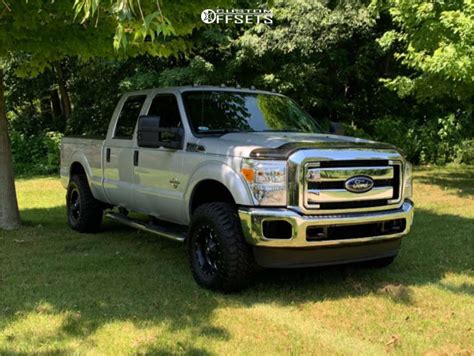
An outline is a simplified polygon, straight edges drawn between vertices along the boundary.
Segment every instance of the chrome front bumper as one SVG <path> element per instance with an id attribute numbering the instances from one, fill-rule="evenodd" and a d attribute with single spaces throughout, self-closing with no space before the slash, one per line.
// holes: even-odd
<path id="1" fill-rule="evenodd" d="M 400 208 L 391 210 L 370 212 L 327 215 L 301 215 L 292 210 L 279 208 L 239 208 L 239 214 L 243 229 L 245 238 L 249 244 L 258 247 L 287 248 L 300 248 L 345 246 L 356 245 L 395 240 L 409 233 L 413 220 L 414 206 L 411 201 L 406 200 Z M 405 219 L 405 227 L 403 231 L 388 235 L 359 237 L 355 238 L 345 237 L 341 239 L 314 241 L 307 241 L 307 227 L 347 226 L 381 222 L 398 219 Z M 291 238 L 281 239 L 269 239 L 264 237 L 263 230 L 263 221 L 283 220 L 289 223 L 292 228 L 292 234 Z"/>

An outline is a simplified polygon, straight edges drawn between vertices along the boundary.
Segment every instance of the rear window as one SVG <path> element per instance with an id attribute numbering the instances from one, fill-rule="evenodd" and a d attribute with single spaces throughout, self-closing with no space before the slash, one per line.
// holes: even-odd
<path id="1" fill-rule="evenodd" d="M 115 130 L 114 134 L 114 138 L 119 139 L 132 139 L 136 124 L 143 104 L 146 98 L 146 95 L 129 96 L 123 105 L 123 106 L 118 119 Z"/>

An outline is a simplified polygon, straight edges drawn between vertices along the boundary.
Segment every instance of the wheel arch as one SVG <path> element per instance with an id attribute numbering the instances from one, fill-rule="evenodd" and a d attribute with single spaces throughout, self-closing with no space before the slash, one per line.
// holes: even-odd
<path id="1" fill-rule="evenodd" d="M 89 161 L 83 152 L 77 151 L 72 155 L 71 162 L 69 166 L 69 171 L 67 171 L 68 176 L 64 177 L 66 181 L 65 184 L 67 185 L 74 174 L 83 174 L 85 177 L 92 192 L 94 197 L 100 201 L 107 202 L 106 198 L 104 194 L 102 183 L 102 167 L 100 166 L 100 162 L 96 162 L 96 160 L 94 157 L 92 163 L 94 166 L 92 167 Z"/>
<path id="2" fill-rule="evenodd" d="M 195 208 L 203 203 L 219 201 L 224 201 L 231 202 L 237 205 L 253 205 L 253 201 L 248 187 L 241 176 L 229 166 L 218 162 L 203 164 L 192 176 L 185 195 L 185 198 L 188 214 L 187 218 L 190 222 L 190 217 Z"/>
<path id="3" fill-rule="evenodd" d="M 87 174 L 85 169 L 82 163 L 78 161 L 75 161 L 71 163 L 69 171 L 69 180 L 75 175 L 84 175 L 87 179 Z"/>
<path id="4" fill-rule="evenodd" d="M 87 158 L 83 152 L 79 151 L 75 151 L 71 158 L 71 162 L 69 166 L 69 175 L 68 179 L 70 180 L 73 174 L 78 173 L 82 173 L 86 176 L 89 183 L 90 183 L 90 179 L 92 175 L 92 171 L 89 163 Z"/>
<path id="5" fill-rule="evenodd" d="M 196 184 L 191 196 L 189 203 L 189 210 L 191 215 L 197 207 L 205 203 L 216 202 L 226 202 L 230 203 L 235 204 L 235 200 L 232 194 L 226 186 L 220 182 L 216 180 L 212 179 L 205 179 Z"/>

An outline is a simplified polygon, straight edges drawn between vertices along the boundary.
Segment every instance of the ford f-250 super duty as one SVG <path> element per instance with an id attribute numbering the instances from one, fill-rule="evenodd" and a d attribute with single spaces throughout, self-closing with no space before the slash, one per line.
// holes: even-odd
<path id="1" fill-rule="evenodd" d="M 389 265 L 398 253 L 402 237 L 408 233 L 413 222 L 412 183 L 411 166 L 394 146 L 361 139 L 323 133 L 316 121 L 303 111 L 289 98 L 279 94 L 259 90 L 202 86 L 139 90 L 122 96 L 115 110 L 105 139 L 67 137 L 63 139 L 61 153 L 61 179 L 66 189 L 68 225 L 79 232 L 95 232 L 99 230 L 105 210 L 107 217 L 124 224 L 185 243 L 192 272 L 196 281 L 204 287 L 226 291 L 239 289 L 248 283 L 256 267 L 277 268 L 314 266 L 366 261 L 376 266 Z"/>

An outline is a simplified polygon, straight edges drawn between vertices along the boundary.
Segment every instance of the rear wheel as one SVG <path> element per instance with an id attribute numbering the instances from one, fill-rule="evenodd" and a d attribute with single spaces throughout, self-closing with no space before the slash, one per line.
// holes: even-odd
<path id="1" fill-rule="evenodd" d="M 235 209 L 231 204 L 215 202 L 203 205 L 197 208 L 193 216 L 187 241 L 188 255 L 193 275 L 197 283 L 206 288 L 228 292 L 237 291 L 247 286 L 252 279 L 255 264 L 251 248 L 244 240 L 239 218 Z"/>
<path id="2" fill-rule="evenodd" d="M 99 231 L 102 222 L 103 214 L 103 208 L 101 203 L 94 198 L 88 184 L 87 179 L 84 175 L 74 175 L 70 180 L 68 187 L 66 199 L 67 203 L 67 213 L 69 226 L 73 229 L 80 232 L 95 232 Z"/>

